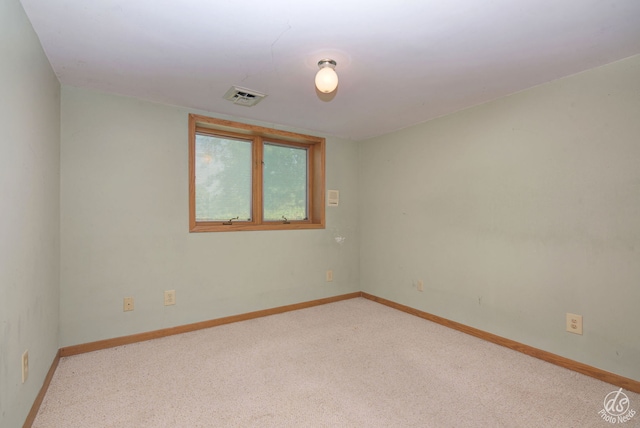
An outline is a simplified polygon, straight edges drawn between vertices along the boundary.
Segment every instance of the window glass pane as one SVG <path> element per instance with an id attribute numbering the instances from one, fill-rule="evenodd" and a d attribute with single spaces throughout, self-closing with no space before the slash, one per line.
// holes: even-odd
<path id="1" fill-rule="evenodd" d="M 246 221 L 251 219 L 252 163 L 252 143 L 247 141 L 197 134 L 195 144 L 195 197 L 196 221 L 226 221 L 232 218 L 239 217 L 239 221 Z"/>
<path id="2" fill-rule="evenodd" d="M 264 207 L 263 214 L 264 220 L 271 221 L 280 221 L 283 216 L 290 220 L 305 220 L 308 216 L 307 187 L 308 183 L 307 172 L 307 149 L 295 147 L 270 144 L 264 144 L 263 200 Z"/>

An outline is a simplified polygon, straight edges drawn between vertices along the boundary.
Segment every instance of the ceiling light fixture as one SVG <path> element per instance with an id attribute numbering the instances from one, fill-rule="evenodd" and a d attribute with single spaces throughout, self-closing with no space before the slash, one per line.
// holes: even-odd
<path id="1" fill-rule="evenodd" d="M 337 88 L 338 84 L 338 78 L 337 74 L 334 69 L 337 64 L 334 60 L 330 59 L 323 59 L 318 62 L 320 69 L 317 73 L 315 79 L 315 84 L 318 90 L 323 93 L 331 93 Z"/>

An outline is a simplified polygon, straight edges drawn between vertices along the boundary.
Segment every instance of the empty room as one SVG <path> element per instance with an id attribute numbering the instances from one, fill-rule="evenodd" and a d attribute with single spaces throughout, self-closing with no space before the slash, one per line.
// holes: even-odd
<path id="1" fill-rule="evenodd" d="M 626 0 L 418 1 L 238 1 L 0 0 L 0 427 L 596 427 L 640 424 L 640 2 Z"/>

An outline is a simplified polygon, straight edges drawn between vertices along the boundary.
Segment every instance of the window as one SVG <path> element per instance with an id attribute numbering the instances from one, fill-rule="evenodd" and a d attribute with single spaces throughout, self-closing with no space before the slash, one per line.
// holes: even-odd
<path id="1" fill-rule="evenodd" d="M 325 140 L 322 138 L 205 117 L 191 114 L 189 118 L 189 231 L 194 232 L 203 232 L 249 230 L 308 229 L 325 228 L 324 197 Z"/>

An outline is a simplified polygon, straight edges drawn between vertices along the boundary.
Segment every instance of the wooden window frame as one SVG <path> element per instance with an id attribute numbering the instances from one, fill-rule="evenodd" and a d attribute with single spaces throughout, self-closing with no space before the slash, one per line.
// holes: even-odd
<path id="1" fill-rule="evenodd" d="M 275 230 L 325 229 L 325 142 L 324 138 L 268 128 L 193 114 L 189 114 L 189 232 L 213 232 Z M 196 134 L 202 134 L 243 139 L 252 141 L 252 201 L 251 205 L 252 221 L 239 221 L 228 223 L 221 221 L 196 221 L 195 203 L 196 199 L 195 172 L 195 146 Z M 286 224 L 282 221 L 263 221 L 263 146 L 264 142 L 293 147 L 302 147 L 308 150 L 308 163 L 307 167 L 308 183 L 308 219 L 297 221 L 291 220 Z"/>

